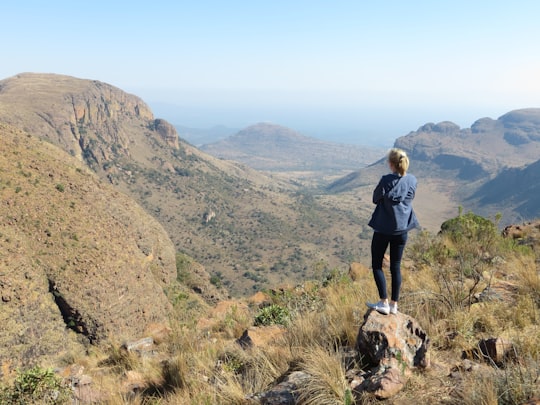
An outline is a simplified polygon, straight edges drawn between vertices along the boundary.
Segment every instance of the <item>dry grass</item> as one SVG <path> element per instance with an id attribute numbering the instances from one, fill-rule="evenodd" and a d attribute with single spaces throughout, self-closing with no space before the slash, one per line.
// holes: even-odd
<path id="1" fill-rule="evenodd" d="M 339 353 L 334 352 L 322 347 L 311 347 L 302 354 L 299 366 L 309 377 L 302 384 L 299 390 L 298 404 L 307 405 L 340 405 L 346 403 L 346 397 L 350 395 L 350 389 L 346 381 L 345 375 L 346 371 Z"/>
<path id="2" fill-rule="evenodd" d="M 94 384 L 109 394 L 109 404 L 249 404 L 251 395 L 266 391 L 292 370 L 303 370 L 310 377 L 298 388 L 299 404 L 370 404 L 379 402 L 372 395 L 365 394 L 350 398 L 342 352 L 354 345 L 366 302 L 376 297 L 376 288 L 369 271 L 354 281 L 336 271 L 328 281 L 310 283 L 271 295 L 272 304 L 289 309 L 292 318 L 282 339 L 261 347 L 243 349 L 234 342 L 253 321 L 258 310 L 240 302 L 219 313 L 189 297 L 177 303 L 171 317 L 172 332 L 158 347 L 158 357 L 145 359 L 119 349 L 116 344 L 103 351 L 95 350 L 87 357 L 75 352 L 64 357 L 64 362 L 82 364 L 94 377 Z M 423 235 L 421 241 L 409 246 L 415 249 L 415 258 L 406 260 L 403 269 L 403 290 L 400 310 L 417 319 L 431 339 L 431 367 L 422 372 L 413 372 L 404 389 L 387 403 L 401 405 L 413 403 L 468 404 L 519 404 L 540 394 L 540 345 L 538 268 L 532 251 L 510 246 L 502 246 L 497 261 L 487 256 L 480 285 L 495 285 L 502 281 L 512 288 L 503 291 L 505 298 L 452 306 L 443 298 L 447 284 L 438 274 L 441 265 L 451 267 L 455 258 L 437 250 L 445 246 L 438 237 Z M 476 347 L 479 339 L 501 337 L 513 342 L 516 358 L 501 365 L 479 364 L 471 371 L 465 371 L 462 366 L 461 353 Z M 143 385 L 143 391 L 129 395 L 125 385 L 134 375 L 139 377 Z M 206 317 L 211 327 L 201 327 L 196 320 Z M 466 289 L 468 280 L 460 284 Z"/>

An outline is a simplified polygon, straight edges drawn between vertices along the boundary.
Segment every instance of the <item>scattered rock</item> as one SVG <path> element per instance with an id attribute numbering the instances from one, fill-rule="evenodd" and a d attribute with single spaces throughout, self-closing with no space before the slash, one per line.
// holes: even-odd
<path id="1" fill-rule="evenodd" d="M 359 394 L 363 391 L 372 393 L 379 399 L 387 399 L 397 394 L 404 386 L 407 380 L 405 376 L 401 371 L 394 367 L 382 367 L 376 372 L 364 378 L 362 382 L 354 390 L 355 393 Z"/>
<path id="2" fill-rule="evenodd" d="M 155 340 L 150 337 L 146 337 L 141 339 L 129 342 L 124 343 L 123 347 L 129 352 L 140 352 L 145 351 L 154 346 L 154 341 Z"/>
<path id="3" fill-rule="evenodd" d="M 364 316 L 364 322 L 360 328 L 356 344 L 360 364 L 372 367 L 371 371 L 358 376 L 350 382 L 350 386 L 358 396 L 363 391 L 373 393 L 378 399 L 384 399 L 392 397 L 402 389 L 407 381 L 411 368 L 425 368 L 429 366 L 429 359 L 427 351 L 430 345 L 430 341 L 426 334 L 415 319 L 407 315 L 400 313 L 393 315 L 384 315 L 369 309 Z"/>
<path id="4" fill-rule="evenodd" d="M 516 239 L 522 239 L 525 235 L 525 230 L 519 225 L 508 225 L 510 226 L 506 226 L 502 232 L 502 235 L 507 238 Z"/>
<path id="5" fill-rule="evenodd" d="M 298 399 L 297 391 L 310 377 L 307 373 L 300 371 L 295 371 L 283 377 L 274 387 L 267 391 L 259 394 L 253 395 L 250 399 L 254 400 L 261 405 L 293 405 L 297 404 L 297 397 Z"/>
<path id="6" fill-rule="evenodd" d="M 475 372 L 479 370 L 480 369 L 480 365 L 465 358 L 462 362 L 457 364 L 453 367 L 451 369 L 449 376 L 456 379 L 461 378 L 463 372 Z"/>
<path id="7" fill-rule="evenodd" d="M 350 265 L 348 275 L 349 273 L 349 277 L 354 281 L 357 281 L 361 279 L 365 279 L 367 277 L 371 274 L 371 270 L 363 264 L 355 262 L 352 262 Z"/>
<path id="8" fill-rule="evenodd" d="M 271 300 L 269 296 L 263 292 L 260 291 L 248 298 L 248 302 L 249 304 L 259 308 L 262 308 L 271 304 Z"/>
<path id="9" fill-rule="evenodd" d="M 154 341 L 152 337 L 146 337 L 135 341 L 126 342 L 122 347 L 129 352 L 133 352 L 141 356 L 141 357 L 150 355 L 154 353 Z"/>
<path id="10" fill-rule="evenodd" d="M 518 289 L 516 284 L 511 282 L 500 280 L 495 280 L 480 293 L 475 294 L 475 298 L 478 302 L 493 301 L 500 301 L 509 302 L 513 301 Z"/>
<path id="11" fill-rule="evenodd" d="M 241 337 L 237 339 L 237 343 L 244 349 L 254 347 L 263 347 L 278 342 L 280 338 L 284 335 L 286 330 L 282 326 L 278 325 L 271 325 L 267 326 L 251 327 L 249 329 L 245 330 Z"/>
<path id="12" fill-rule="evenodd" d="M 500 367 L 504 366 L 505 363 L 516 358 L 515 348 L 512 342 L 502 338 L 490 338 L 488 339 L 483 339 L 479 341 L 477 347 L 470 350 L 463 351 L 462 358 L 467 359 L 471 359 L 482 360 Z"/>

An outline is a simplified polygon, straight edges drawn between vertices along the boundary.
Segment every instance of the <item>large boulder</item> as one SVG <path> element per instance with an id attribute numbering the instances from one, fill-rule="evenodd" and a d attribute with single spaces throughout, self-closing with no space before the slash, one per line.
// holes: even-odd
<path id="1" fill-rule="evenodd" d="M 360 328 L 357 339 L 356 348 L 362 360 L 372 366 L 391 366 L 397 362 L 411 368 L 415 367 L 424 368 L 429 366 L 428 350 L 430 341 L 426 333 L 414 318 L 402 313 L 384 315 L 370 309 L 365 315 L 364 322 Z"/>
<path id="2" fill-rule="evenodd" d="M 359 394 L 364 391 L 371 392 L 381 399 L 388 398 L 398 393 L 407 382 L 410 371 L 415 368 L 425 368 L 429 366 L 428 349 L 430 345 L 430 341 L 426 333 L 414 318 L 402 313 L 384 315 L 369 309 L 364 316 L 364 321 L 359 330 L 356 347 L 360 361 L 369 371 L 364 372 L 357 376 L 359 381 L 353 388 L 355 393 Z"/>

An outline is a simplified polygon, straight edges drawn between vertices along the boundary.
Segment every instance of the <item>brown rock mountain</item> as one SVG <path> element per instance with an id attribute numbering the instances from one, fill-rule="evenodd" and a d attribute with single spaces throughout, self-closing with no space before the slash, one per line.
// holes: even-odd
<path id="1" fill-rule="evenodd" d="M 530 219 L 540 216 L 540 206 L 537 202 L 535 191 L 540 186 L 540 176 L 534 168 L 540 154 L 540 109 L 529 108 L 510 112 L 495 120 L 488 118 L 479 119 L 469 128 L 461 129 L 451 122 L 431 123 L 426 124 L 417 130 L 397 139 L 394 145 L 407 151 L 411 159 L 411 171 L 425 184 L 429 184 L 429 188 L 424 190 L 434 202 L 445 201 L 454 206 L 461 205 L 482 215 L 492 215 L 497 212 L 504 212 L 506 223 Z M 373 185 L 386 170 L 386 163 L 383 159 L 375 164 L 350 174 L 332 183 L 328 189 L 333 192 L 341 192 Z M 531 169 L 524 168 L 531 164 Z"/>
<path id="2" fill-rule="evenodd" d="M 363 167 L 372 162 L 380 156 L 381 151 L 364 147 L 328 142 L 305 136 L 288 128 L 278 125 L 267 123 L 260 123 L 248 127 L 223 140 L 201 146 L 201 150 L 220 158 L 238 161 L 258 170 L 285 172 L 294 171 L 311 171 L 336 172 L 342 170 L 352 170 Z"/>
<path id="3" fill-rule="evenodd" d="M 116 342 L 140 336 L 150 323 L 167 323 L 171 306 L 164 291 L 176 278 L 175 252 L 173 244 L 161 225 L 132 200 L 101 181 L 80 162 L 57 147 L 0 122 L 0 258 L 0 363 L 7 362 L 13 365 L 37 361 L 49 356 L 58 356 L 75 349 L 83 343 L 98 343 L 112 339 Z"/>
<path id="4" fill-rule="evenodd" d="M 59 75 L 26 73 L 0 81 L 0 122 L 7 122 L 57 145 L 84 162 L 101 177 L 134 199 L 164 226 L 174 243 L 177 251 L 187 254 L 205 266 L 217 282 L 223 284 L 237 294 L 287 281 L 292 282 L 300 280 L 323 267 L 346 265 L 352 255 L 359 256 L 358 230 L 364 220 L 359 206 L 341 209 L 332 203 L 299 191 L 292 183 L 276 180 L 239 164 L 214 158 L 178 138 L 173 128 L 163 120 L 155 119 L 143 100 L 104 83 Z"/>

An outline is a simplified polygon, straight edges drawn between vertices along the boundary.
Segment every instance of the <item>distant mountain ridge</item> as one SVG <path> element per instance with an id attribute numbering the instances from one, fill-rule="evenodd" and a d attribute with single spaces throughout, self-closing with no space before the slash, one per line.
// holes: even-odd
<path id="1" fill-rule="evenodd" d="M 250 126 L 223 140 L 201 146 L 201 150 L 220 158 L 241 162 L 257 170 L 274 171 L 337 171 L 347 169 L 352 170 L 366 165 L 374 161 L 380 154 L 382 150 L 354 145 L 348 145 L 324 141 L 303 135 L 289 128 L 274 124 L 266 123 L 260 123 Z"/>
<path id="2" fill-rule="evenodd" d="M 540 155 L 540 109 L 532 108 L 512 111 L 494 120 L 490 118 L 483 118 L 478 120 L 469 128 L 460 129 L 456 124 L 449 122 L 442 122 L 438 124 L 428 123 L 411 133 L 396 140 L 395 146 L 409 151 L 412 159 L 434 163 L 443 170 L 459 170 L 460 176 L 470 179 L 495 173 L 506 167 L 518 167 L 536 160 Z"/>
<path id="3" fill-rule="evenodd" d="M 540 183 L 540 174 L 535 163 L 540 155 L 540 108 L 529 108 L 509 112 L 496 120 L 489 118 L 478 119 L 470 128 L 462 129 L 452 122 L 428 123 L 395 141 L 395 147 L 405 149 L 411 158 L 411 171 L 421 180 L 428 180 L 440 185 L 443 193 L 457 205 L 463 205 L 481 214 L 492 214 L 498 211 L 507 212 L 507 221 L 514 221 L 540 216 L 540 207 L 534 194 L 524 192 L 522 178 L 527 177 L 525 190 L 537 190 Z M 386 161 L 383 159 L 369 167 L 356 171 L 333 182 L 327 189 L 331 192 L 341 192 L 373 184 L 387 169 Z"/>

